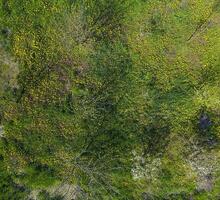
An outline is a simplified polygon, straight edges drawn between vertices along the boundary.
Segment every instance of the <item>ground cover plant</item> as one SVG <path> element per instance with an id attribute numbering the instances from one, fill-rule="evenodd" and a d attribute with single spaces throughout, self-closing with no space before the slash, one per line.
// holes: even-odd
<path id="1" fill-rule="evenodd" d="M 220 196 L 220 47 L 220 0 L 36 0 L 0 0 L 0 200 L 23 199 L 56 200 L 60 199 L 107 200 L 218 200 Z"/>

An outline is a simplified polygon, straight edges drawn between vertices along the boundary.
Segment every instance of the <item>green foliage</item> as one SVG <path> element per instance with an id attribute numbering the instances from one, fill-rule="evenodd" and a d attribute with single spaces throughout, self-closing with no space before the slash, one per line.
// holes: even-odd
<path id="1" fill-rule="evenodd" d="M 216 169 L 219 163 L 220 99 L 219 84 L 220 76 L 219 1 L 211 0 L 165 0 L 124 0 L 98 0 L 69 1 L 64 0 L 48 1 L 21 1 L 1 0 L 0 5 L 0 110 L 1 122 L 4 126 L 4 134 L 0 138 L 2 146 L 0 150 L 2 157 L 0 175 L 3 181 L 0 186 L 2 199 L 23 199 L 28 190 L 40 190 L 38 199 L 62 199 L 51 194 L 49 189 L 58 183 L 65 183 L 79 187 L 78 198 L 87 199 L 142 199 L 146 198 L 159 199 L 216 199 L 219 192 L 219 170 Z M 204 131 L 199 125 L 202 113 L 210 117 L 211 125 Z M 211 173 L 211 183 L 201 190 L 199 182 L 205 182 Z M 17 188 L 18 184 L 24 186 L 24 190 Z"/>
<path id="2" fill-rule="evenodd" d="M 1 155 L 0 168 L 0 181 L 1 179 L 0 186 L 0 199 L 5 200 L 11 199 L 14 200 L 19 199 L 23 199 L 28 195 L 28 191 L 25 187 L 24 185 L 20 185 L 16 183 L 13 181 L 13 177 L 7 170 L 7 168 L 4 163 L 3 158 Z"/>

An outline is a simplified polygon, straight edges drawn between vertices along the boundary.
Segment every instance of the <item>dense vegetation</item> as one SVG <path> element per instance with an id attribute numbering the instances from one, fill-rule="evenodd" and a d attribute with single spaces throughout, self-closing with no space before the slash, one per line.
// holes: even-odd
<path id="1" fill-rule="evenodd" d="M 220 0 L 214 0 L 31 0 L 0 0 L 0 158 L 0 200 L 37 199 L 41 200 L 76 199 L 149 200 L 153 199 L 164 200 L 208 200 L 218 200 L 220 196 L 220 44 Z"/>

